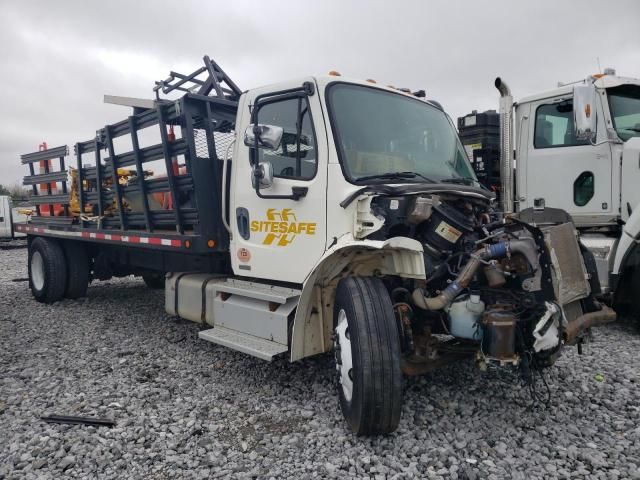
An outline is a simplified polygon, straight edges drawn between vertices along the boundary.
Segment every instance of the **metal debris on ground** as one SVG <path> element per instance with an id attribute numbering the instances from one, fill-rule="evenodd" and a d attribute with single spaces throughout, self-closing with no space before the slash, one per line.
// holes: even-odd
<path id="1" fill-rule="evenodd" d="M 42 416 L 41 419 L 48 423 L 57 423 L 70 424 L 83 425 L 111 427 L 115 426 L 115 421 L 110 419 L 90 417 L 67 416 L 61 415 L 51 415 L 47 416 Z"/>
<path id="2" fill-rule="evenodd" d="M 0 241 L 0 250 L 4 250 L 19 249 L 26 248 L 28 245 L 26 239 L 24 240 L 18 240 Z"/>

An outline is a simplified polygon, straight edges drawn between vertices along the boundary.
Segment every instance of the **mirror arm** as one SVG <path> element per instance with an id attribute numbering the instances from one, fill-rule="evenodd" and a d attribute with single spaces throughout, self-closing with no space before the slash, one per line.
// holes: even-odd
<path id="1" fill-rule="evenodd" d="M 259 126 L 252 119 L 254 125 L 253 129 L 254 133 L 254 145 L 253 152 L 251 152 L 251 158 L 252 162 L 251 162 L 254 167 L 258 165 L 258 161 L 259 135 Z M 254 170 L 254 174 L 257 178 L 257 170 Z"/>
<path id="2" fill-rule="evenodd" d="M 254 104 L 251 113 L 250 121 L 254 126 L 254 146 L 253 150 L 250 154 L 251 163 L 254 168 L 255 184 L 254 188 L 257 196 L 264 199 L 289 199 L 297 201 L 306 196 L 308 192 L 308 187 L 292 186 L 292 195 L 265 195 L 261 193 L 259 183 L 261 176 L 255 167 L 258 165 L 257 156 L 257 152 L 259 147 L 258 142 L 258 136 L 256 129 L 258 128 L 257 115 L 262 99 L 266 97 L 284 96 L 282 97 L 290 96 L 294 97 L 299 96 L 303 96 L 307 97 L 315 94 L 315 85 L 311 82 L 304 82 L 302 86 L 271 93 L 259 95 L 254 100 Z"/>
<path id="3" fill-rule="evenodd" d="M 257 166 L 257 148 L 255 148 L 250 154 L 255 186 L 254 189 L 258 198 L 269 199 L 289 199 L 297 201 L 306 196 L 308 191 L 308 187 L 292 186 L 292 195 L 265 195 L 261 193 L 260 186 L 260 182 L 262 175 Z"/>
<path id="4" fill-rule="evenodd" d="M 294 186 L 292 188 L 292 195 L 263 195 L 257 185 L 254 190 L 259 198 L 268 199 L 289 199 L 297 201 L 306 196 L 308 192 L 308 187 Z M 256 186 L 259 182 L 259 179 L 256 177 Z"/>

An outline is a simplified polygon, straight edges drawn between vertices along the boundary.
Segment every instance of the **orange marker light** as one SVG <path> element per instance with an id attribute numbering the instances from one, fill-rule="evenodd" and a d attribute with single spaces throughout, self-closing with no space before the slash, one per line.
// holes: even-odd
<path id="1" fill-rule="evenodd" d="M 365 81 L 371 83 L 376 84 L 377 82 L 373 79 L 368 79 Z"/>
<path id="2" fill-rule="evenodd" d="M 585 114 L 587 118 L 590 118 L 591 114 L 591 108 L 590 104 L 586 104 L 584 110 L 585 108 Z"/>
<path id="3" fill-rule="evenodd" d="M 209 248 L 213 248 L 215 245 L 215 241 L 211 239 L 209 239 L 207 243 L 207 245 Z"/>
<path id="4" fill-rule="evenodd" d="M 328 75 L 333 76 L 340 76 L 342 75 L 338 72 L 334 70 L 333 70 L 329 72 Z"/>
<path id="5" fill-rule="evenodd" d="M 186 248 L 190 248 L 191 247 L 191 243 L 190 240 L 186 240 L 185 242 L 185 246 Z"/>

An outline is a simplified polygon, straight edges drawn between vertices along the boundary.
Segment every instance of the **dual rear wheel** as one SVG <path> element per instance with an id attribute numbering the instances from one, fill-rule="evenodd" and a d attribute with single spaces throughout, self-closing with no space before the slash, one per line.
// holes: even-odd
<path id="1" fill-rule="evenodd" d="M 35 237 L 30 243 L 28 264 L 30 288 L 37 301 L 44 303 L 53 303 L 63 298 L 74 299 L 86 296 L 91 270 L 91 262 L 85 245 L 81 242 L 67 240 L 61 241 L 46 237 Z M 149 272 L 142 276 L 147 286 L 155 289 L 164 288 L 164 273 Z"/>
<path id="2" fill-rule="evenodd" d="M 37 237 L 30 242 L 29 251 L 28 267 L 30 288 L 37 301 L 44 303 L 52 303 L 64 298 L 62 297 L 73 299 L 85 296 L 88 286 L 90 269 L 88 256 L 83 243 L 70 241 L 60 242 L 54 239 L 42 237 Z"/>

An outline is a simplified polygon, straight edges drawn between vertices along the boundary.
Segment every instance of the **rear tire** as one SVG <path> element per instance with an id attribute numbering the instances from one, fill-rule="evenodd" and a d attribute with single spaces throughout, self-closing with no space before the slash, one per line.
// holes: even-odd
<path id="1" fill-rule="evenodd" d="M 161 273 L 152 273 L 148 274 L 141 275 L 144 281 L 147 286 L 152 289 L 164 289 L 165 285 L 165 274 Z"/>
<path id="2" fill-rule="evenodd" d="M 67 281 L 67 267 L 63 250 L 58 241 L 49 238 L 37 237 L 30 244 L 29 249 L 28 262 L 29 284 L 33 295 L 37 301 L 44 303 L 52 303 L 59 300 L 63 297 Z"/>
<path id="3" fill-rule="evenodd" d="M 392 432 L 397 428 L 400 419 L 402 406 L 402 380 L 400 343 L 391 301 L 386 288 L 381 280 L 373 277 L 349 277 L 340 281 L 337 288 L 334 312 L 336 367 L 339 373 L 339 393 L 341 409 L 352 431 L 358 435 L 384 434 Z"/>
<path id="4" fill-rule="evenodd" d="M 82 243 L 66 241 L 63 245 L 67 268 L 67 281 L 64 296 L 70 299 L 76 299 L 86 296 L 89 280 L 90 269 L 89 266 L 89 259 L 85 247 Z"/>

